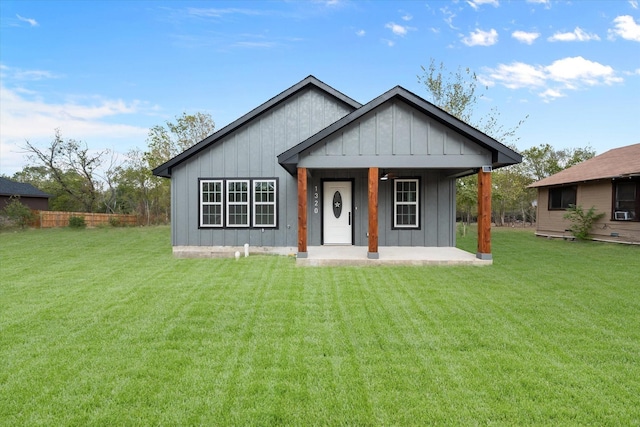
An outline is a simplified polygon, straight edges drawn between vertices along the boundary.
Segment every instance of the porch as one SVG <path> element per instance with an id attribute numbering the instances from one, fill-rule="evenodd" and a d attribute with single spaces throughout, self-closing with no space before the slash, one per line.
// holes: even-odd
<path id="1" fill-rule="evenodd" d="M 452 247 L 404 247 L 394 246 L 378 248 L 379 257 L 375 259 L 368 258 L 368 246 L 349 246 L 307 246 L 307 255 L 303 258 L 298 257 L 296 263 L 300 266 L 363 266 L 386 265 L 408 265 L 412 266 L 431 265 L 465 265 L 484 266 L 492 264 L 492 259 L 480 259 L 474 254 Z"/>

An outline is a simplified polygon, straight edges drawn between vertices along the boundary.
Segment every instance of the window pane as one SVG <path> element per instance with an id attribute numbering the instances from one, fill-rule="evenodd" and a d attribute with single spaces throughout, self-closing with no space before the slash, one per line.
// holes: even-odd
<path id="1" fill-rule="evenodd" d="M 395 200 L 394 213 L 395 211 L 394 225 L 398 227 L 418 227 L 418 214 L 419 210 L 418 203 L 418 180 L 414 179 L 400 179 L 395 181 Z"/>
<path id="2" fill-rule="evenodd" d="M 275 216 L 276 208 L 275 204 L 276 200 L 276 188 L 275 181 L 271 180 L 257 181 L 257 180 L 253 182 L 253 225 L 257 227 L 276 227 L 276 218 Z"/>
<path id="3" fill-rule="evenodd" d="M 200 226 L 222 226 L 222 181 L 201 181 L 200 188 L 201 192 L 200 196 L 201 202 L 200 211 L 201 209 Z"/>

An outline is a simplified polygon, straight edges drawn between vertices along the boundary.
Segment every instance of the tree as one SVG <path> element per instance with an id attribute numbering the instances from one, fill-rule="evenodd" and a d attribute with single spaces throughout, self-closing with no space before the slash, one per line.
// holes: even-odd
<path id="1" fill-rule="evenodd" d="M 548 144 L 540 144 L 539 146 L 533 147 L 523 151 L 523 172 L 535 181 L 548 177 L 576 164 L 580 163 L 595 156 L 595 151 L 592 147 L 588 146 L 584 148 L 556 149 Z"/>
<path id="2" fill-rule="evenodd" d="M 457 118 L 472 125 L 495 139 L 513 147 L 517 139 L 516 134 L 519 127 L 523 124 L 526 117 L 513 128 L 506 128 L 500 123 L 498 110 L 494 108 L 484 117 L 473 124 L 473 111 L 478 99 L 477 89 L 478 81 L 476 74 L 468 68 L 463 69 L 459 67 L 456 72 L 445 75 L 446 70 L 442 62 L 438 66 L 432 57 L 428 68 L 422 67 L 423 76 L 418 76 L 418 81 L 426 86 L 431 102 Z M 494 172 L 494 181 L 493 206 L 498 208 L 499 223 L 503 223 L 507 207 L 519 203 L 514 198 L 528 198 L 524 193 L 511 188 L 501 188 L 509 183 L 514 183 L 513 176 L 518 174 L 519 169 L 515 168 L 508 172 L 505 172 L 516 165 Z M 473 211 L 477 211 L 477 180 L 475 176 L 468 176 L 456 180 L 457 191 L 456 198 L 458 211 L 470 222 Z M 524 205 L 524 201 L 520 199 L 520 205 Z M 515 182 L 523 181 L 518 178 Z"/>
<path id="3" fill-rule="evenodd" d="M 20 196 L 10 196 L 10 202 L 4 207 L 0 213 L 5 216 L 10 220 L 16 225 L 23 229 L 27 227 L 34 219 L 34 215 L 30 208 L 20 202 Z"/>
<path id="4" fill-rule="evenodd" d="M 143 151 L 136 149 L 130 151 L 127 155 L 127 161 L 116 170 L 113 179 L 117 187 L 117 194 L 121 204 L 121 209 L 126 212 L 134 212 L 143 218 L 147 224 L 155 222 L 168 222 L 170 215 L 170 181 L 153 175 L 152 170 L 210 135 L 215 129 L 215 124 L 211 116 L 205 113 L 197 113 L 190 115 L 184 113 L 180 116 L 176 116 L 175 122 L 166 121 L 163 125 L 156 125 L 149 130 L 147 141 L 147 149 Z"/>
<path id="5" fill-rule="evenodd" d="M 40 148 L 31 143 L 27 140 L 24 148 L 33 167 L 27 172 L 38 173 L 41 177 L 45 176 L 54 183 L 61 196 L 64 195 L 77 206 L 76 210 L 81 210 L 87 212 L 94 212 L 101 207 L 101 200 L 102 182 L 99 175 L 99 169 L 103 165 L 105 157 L 109 154 L 109 150 L 91 152 L 85 143 L 71 139 L 63 140 L 60 129 L 56 129 L 54 137 L 48 147 Z"/>

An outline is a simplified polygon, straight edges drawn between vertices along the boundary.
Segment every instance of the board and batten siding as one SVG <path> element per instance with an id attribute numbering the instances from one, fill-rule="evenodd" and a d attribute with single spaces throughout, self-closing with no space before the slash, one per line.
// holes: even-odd
<path id="1" fill-rule="evenodd" d="M 317 88 L 310 87 L 301 91 L 260 115 L 191 158 L 184 161 L 172 170 L 172 246 L 235 246 L 247 243 L 253 246 L 295 247 L 297 243 L 297 181 L 278 164 L 277 155 L 283 152 L 351 112 L 350 108 Z M 198 183 L 199 178 L 278 178 L 278 229 L 233 229 L 199 228 Z"/>
<path id="2" fill-rule="evenodd" d="M 605 239 L 611 237 L 614 232 L 621 240 L 640 241 L 640 222 L 628 221 L 617 221 L 612 219 L 612 209 L 613 185 L 611 180 L 601 180 L 584 183 L 577 185 L 576 204 L 580 206 L 586 211 L 593 206 L 596 213 L 605 213 L 604 217 L 595 223 L 591 233 L 592 237 Z M 536 229 L 539 234 L 555 236 L 570 235 L 568 231 L 571 224 L 569 220 L 564 219 L 565 210 L 548 210 L 549 192 L 549 187 L 540 187 L 538 191 L 538 208 Z"/>
<path id="3" fill-rule="evenodd" d="M 298 166 L 310 168 L 363 168 L 367 167 L 459 169 L 478 167 L 492 163 L 490 151 L 469 140 L 430 117 L 403 102 L 398 101 L 382 105 L 348 126 L 342 131 L 335 133 L 300 155 Z"/>

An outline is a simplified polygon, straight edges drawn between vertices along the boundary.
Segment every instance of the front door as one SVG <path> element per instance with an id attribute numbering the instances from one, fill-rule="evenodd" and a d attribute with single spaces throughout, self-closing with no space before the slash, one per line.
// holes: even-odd
<path id="1" fill-rule="evenodd" d="M 323 244 L 327 245 L 336 244 L 352 245 L 352 181 L 325 181 L 323 185 Z"/>

